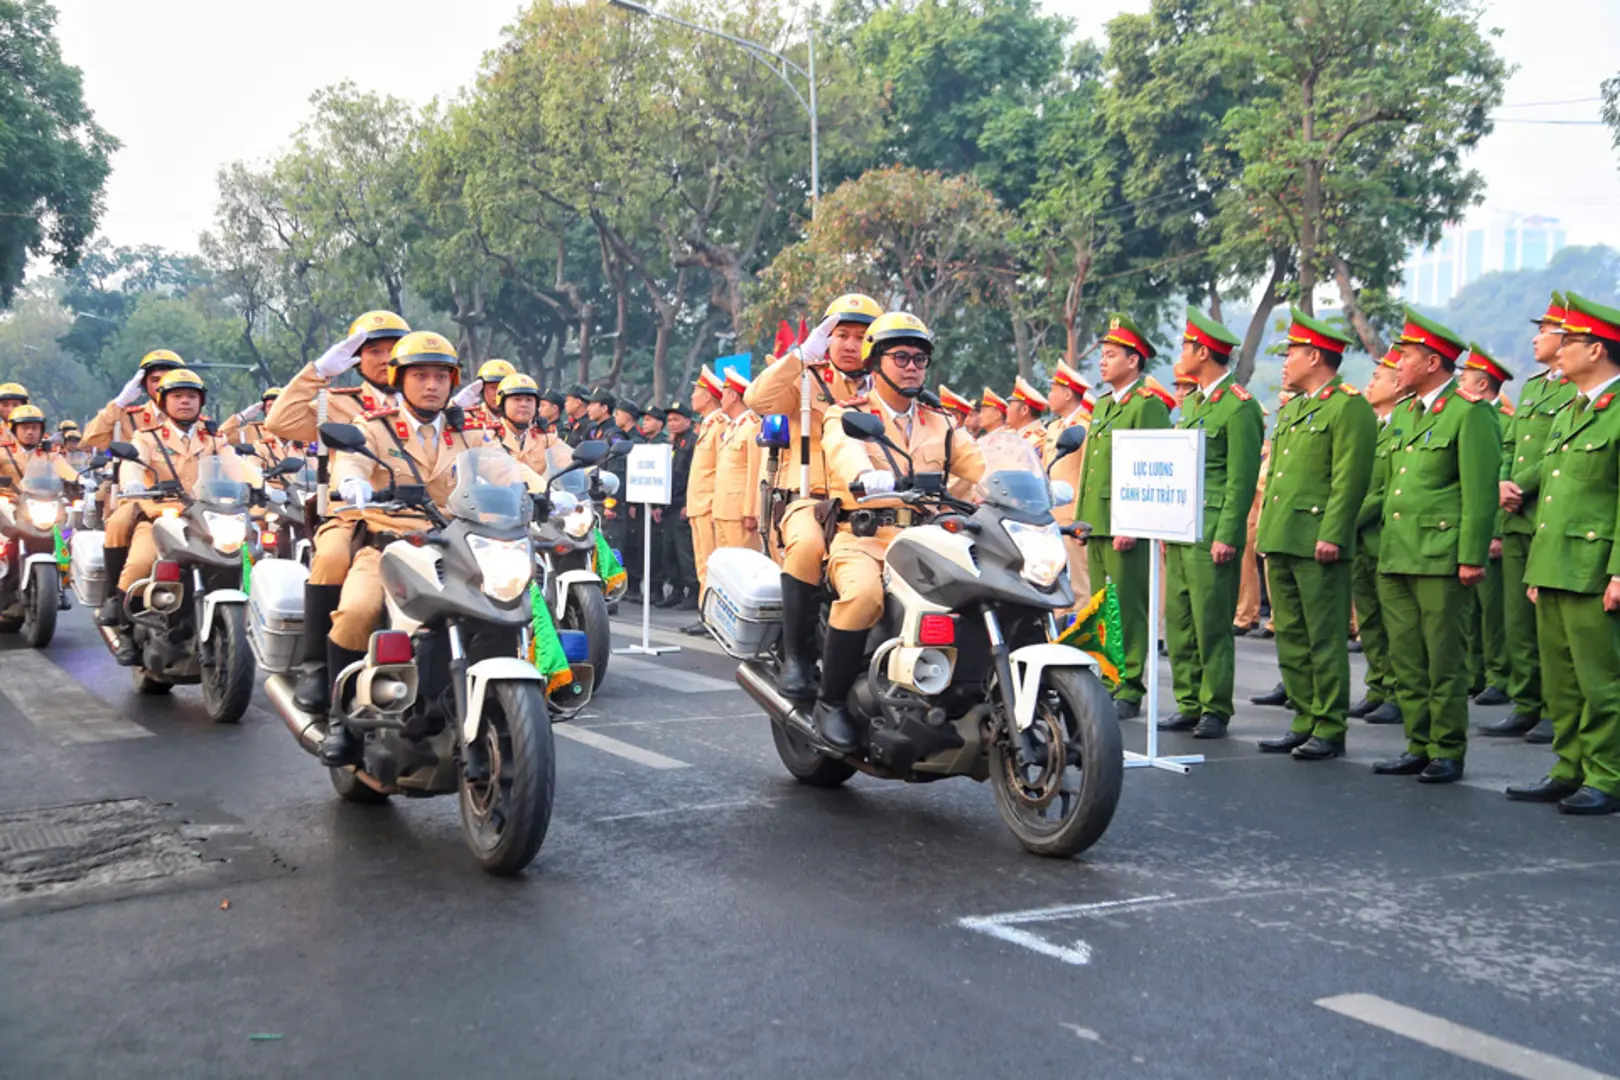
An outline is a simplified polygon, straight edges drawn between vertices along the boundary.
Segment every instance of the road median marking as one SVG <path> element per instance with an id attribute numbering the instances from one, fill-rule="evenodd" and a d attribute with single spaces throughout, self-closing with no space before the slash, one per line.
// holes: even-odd
<path id="1" fill-rule="evenodd" d="M 671 770 L 691 767 L 689 763 L 618 740 L 590 729 L 565 724 L 553 725 L 554 734 L 589 747 L 618 756 L 650 768 L 661 770 Z"/>
<path id="2" fill-rule="evenodd" d="M 120 718 L 108 704 L 93 694 L 65 670 L 37 651 L 17 649 L 0 653 L 0 692 L 43 734 L 59 743 L 86 743 L 152 737 L 153 733 L 142 726 Z"/>
<path id="3" fill-rule="evenodd" d="M 1527 1048 L 1370 994 L 1356 993 L 1318 999 L 1315 1005 L 1523 1080 L 1617 1080 L 1613 1076 L 1590 1069 L 1545 1053 Z"/>

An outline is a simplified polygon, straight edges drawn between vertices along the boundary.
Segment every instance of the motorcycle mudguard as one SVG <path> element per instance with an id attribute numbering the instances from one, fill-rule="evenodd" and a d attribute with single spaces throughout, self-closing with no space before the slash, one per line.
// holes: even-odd
<path id="1" fill-rule="evenodd" d="M 566 607 L 567 594 L 571 585 L 584 583 L 594 585 L 599 589 L 603 589 L 603 582 L 599 575 L 590 570 L 567 570 L 557 575 L 555 581 L 556 595 L 553 601 L 553 618 L 558 621 L 563 617 Z"/>
<path id="2" fill-rule="evenodd" d="M 203 624 L 199 629 L 200 641 L 206 643 L 209 639 L 214 621 L 214 615 L 218 606 L 223 603 L 246 605 L 248 598 L 247 594 L 239 590 L 231 589 L 217 589 L 205 594 L 203 601 Z"/>
<path id="3" fill-rule="evenodd" d="M 1026 730 L 1032 723 L 1041 678 L 1046 668 L 1087 668 L 1095 671 L 1098 667 L 1097 661 L 1087 653 L 1072 646 L 1053 643 L 1044 643 L 1026 646 L 1013 650 L 1010 657 L 1016 694 L 1014 718 L 1019 731 Z"/>
<path id="4" fill-rule="evenodd" d="M 468 745 L 479 736 L 481 729 L 482 707 L 487 688 L 492 681 L 537 681 L 545 684 L 547 677 L 531 664 L 514 656 L 490 658 L 476 662 L 468 669 L 469 691 L 467 696 L 468 709 L 463 728 L 463 742 Z"/>
<path id="5" fill-rule="evenodd" d="M 55 555 L 51 553 L 37 553 L 26 557 L 23 566 L 23 575 L 26 579 L 33 567 L 39 564 L 48 564 L 54 567 L 57 563 Z"/>

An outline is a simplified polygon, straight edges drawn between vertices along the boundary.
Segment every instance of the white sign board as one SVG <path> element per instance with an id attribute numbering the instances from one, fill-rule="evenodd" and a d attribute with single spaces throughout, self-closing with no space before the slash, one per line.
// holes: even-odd
<path id="1" fill-rule="evenodd" d="M 1200 429 L 1157 429 L 1153 430 L 1119 430 L 1112 433 L 1112 479 L 1110 527 L 1114 535 L 1179 543 L 1197 543 L 1203 537 L 1204 432 Z"/>
<path id="2" fill-rule="evenodd" d="M 625 501 L 648 504 L 669 504 L 672 496 L 672 447 L 668 444 L 643 444 L 632 446 L 627 459 Z"/>

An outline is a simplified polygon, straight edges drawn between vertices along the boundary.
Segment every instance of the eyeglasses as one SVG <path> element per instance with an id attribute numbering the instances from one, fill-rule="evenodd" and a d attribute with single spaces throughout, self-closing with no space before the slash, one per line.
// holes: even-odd
<path id="1" fill-rule="evenodd" d="M 904 368 L 922 369 L 927 367 L 930 361 L 930 357 L 927 353 L 908 351 L 890 351 L 885 356 L 890 359 L 898 366 Z"/>

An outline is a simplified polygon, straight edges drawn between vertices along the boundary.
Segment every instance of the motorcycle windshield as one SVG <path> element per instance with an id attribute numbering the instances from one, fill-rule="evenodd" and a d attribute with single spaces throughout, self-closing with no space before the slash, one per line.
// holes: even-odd
<path id="1" fill-rule="evenodd" d="M 66 452 L 64 456 L 67 463 L 76 472 L 83 472 L 89 467 L 93 453 L 88 451 L 76 450 Z"/>
<path id="2" fill-rule="evenodd" d="M 980 439 L 979 446 L 985 461 L 985 474 L 975 490 L 975 499 L 1018 514 L 1039 514 L 1050 511 L 1052 504 L 1047 480 L 1039 456 L 1031 444 L 1023 437 L 1010 431 L 999 431 Z"/>
<path id="3" fill-rule="evenodd" d="M 20 488 L 25 496 L 37 499 L 54 499 L 61 495 L 63 483 L 54 470 L 49 459 L 42 457 L 31 457 L 25 468 Z"/>
<path id="4" fill-rule="evenodd" d="M 500 529 L 516 528 L 527 523 L 531 515 L 528 491 L 522 471 L 517 461 L 500 448 L 477 447 L 466 450 L 458 457 L 454 466 L 456 485 L 451 495 L 448 508 L 451 514 L 459 518 Z"/>
<path id="5" fill-rule="evenodd" d="M 588 470 L 578 470 L 557 477 L 551 488 L 553 492 L 565 492 L 573 495 L 582 502 L 588 499 L 590 480 Z"/>
<path id="6" fill-rule="evenodd" d="M 548 475 L 555 475 L 570 465 L 573 459 L 572 450 L 566 443 L 557 442 L 547 448 L 546 455 Z"/>
<path id="7" fill-rule="evenodd" d="M 249 489 L 246 483 L 232 474 L 233 470 L 225 457 L 218 455 L 208 455 L 199 460 L 197 478 L 191 492 L 192 498 L 198 502 L 227 507 L 239 507 L 247 505 L 249 498 Z"/>

